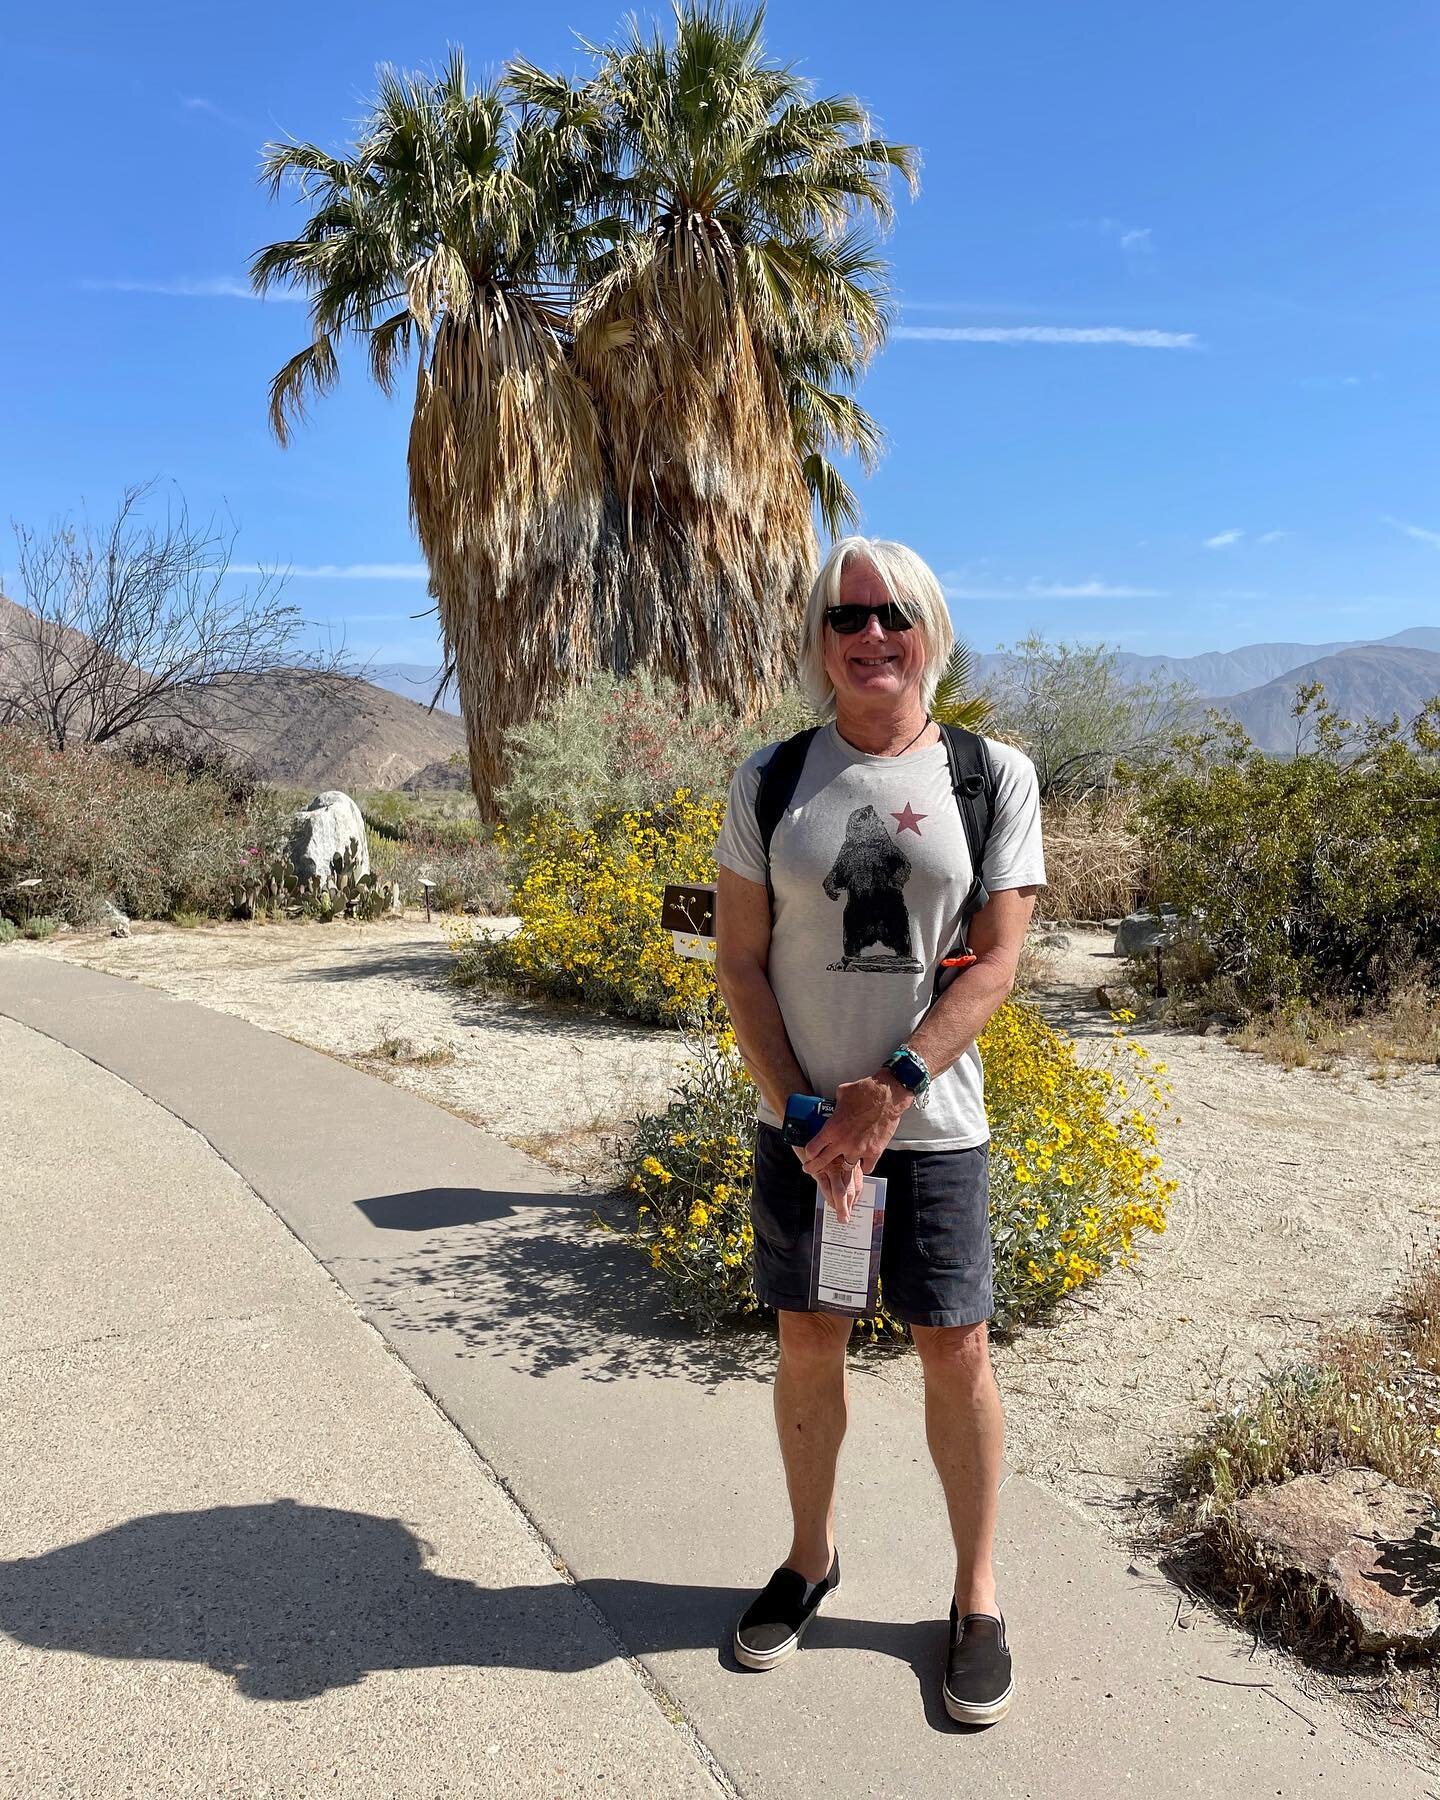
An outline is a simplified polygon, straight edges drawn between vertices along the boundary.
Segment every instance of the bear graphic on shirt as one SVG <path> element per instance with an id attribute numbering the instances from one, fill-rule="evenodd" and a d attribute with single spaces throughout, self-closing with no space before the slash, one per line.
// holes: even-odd
<path id="1" fill-rule="evenodd" d="M 828 965 L 831 970 L 869 972 L 920 972 L 921 965 L 913 954 L 910 919 L 902 893 L 912 871 L 911 861 L 893 840 L 873 806 L 867 805 L 849 813 L 843 845 L 823 883 L 824 893 L 834 902 L 845 896 L 842 920 L 843 960 Z M 867 953 L 870 946 L 878 946 L 880 953 Z"/>

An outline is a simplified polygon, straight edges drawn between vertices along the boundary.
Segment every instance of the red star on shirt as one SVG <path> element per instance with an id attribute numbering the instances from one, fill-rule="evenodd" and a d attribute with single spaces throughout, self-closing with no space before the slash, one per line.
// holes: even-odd
<path id="1" fill-rule="evenodd" d="M 897 836 L 908 829 L 914 831 L 918 838 L 921 834 L 919 828 L 919 821 L 929 815 L 915 812 L 912 807 L 908 799 L 903 812 L 892 812 L 892 816 L 898 821 Z"/>

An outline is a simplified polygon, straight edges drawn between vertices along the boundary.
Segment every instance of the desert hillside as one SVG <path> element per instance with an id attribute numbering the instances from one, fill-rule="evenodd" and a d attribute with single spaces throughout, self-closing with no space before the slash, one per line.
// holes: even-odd
<path id="1" fill-rule="evenodd" d="M 464 725 L 456 714 L 425 706 L 354 676 L 315 679 L 285 671 L 217 686 L 187 702 L 187 719 L 156 717 L 150 729 L 195 731 L 249 758 L 267 779 L 300 789 L 399 787 L 427 771 L 437 776 L 434 785 L 456 785 L 453 774 L 440 781 L 454 755 L 465 751 Z M 0 718 L 4 717 L 5 674 L 22 681 L 34 669 L 25 609 L 0 594 Z M 65 633 L 79 658 L 88 642 L 77 633 Z"/>
<path id="2" fill-rule="evenodd" d="M 398 787 L 431 765 L 448 765 L 451 756 L 465 751 L 465 730 L 459 717 L 412 702 L 353 676 L 314 681 L 279 673 L 207 695 L 202 704 L 210 735 L 253 761 L 266 778 L 282 785 L 308 789 Z"/>
<path id="3" fill-rule="evenodd" d="M 1398 713 L 1403 721 L 1414 717 L 1428 700 L 1440 693 L 1440 653 L 1420 648 L 1373 645 L 1347 649 L 1287 671 L 1284 675 L 1250 691 L 1213 702 L 1238 720 L 1256 745 L 1278 755 L 1296 750 L 1296 721 L 1292 714 L 1297 686 L 1317 681 L 1324 684 L 1327 698 L 1342 716 L 1358 722 L 1369 716 L 1385 720 Z"/>

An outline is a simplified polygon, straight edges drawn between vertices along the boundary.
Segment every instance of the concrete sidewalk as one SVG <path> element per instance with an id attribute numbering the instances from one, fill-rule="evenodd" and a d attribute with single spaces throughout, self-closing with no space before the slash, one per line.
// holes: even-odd
<path id="1" fill-rule="evenodd" d="M 1300 1693 L 1282 1664 L 1250 1656 L 1251 1642 L 1195 1614 L 1192 1630 L 1174 1631 L 1175 1593 L 1156 1575 L 1127 1564 L 1042 1488 L 1013 1475 L 1002 1499 L 1001 1590 L 1016 1647 L 1018 1702 L 1003 1728 L 967 1735 L 948 1725 L 938 1694 L 950 1556 L 918 1409 L 876 1370 L 857 1367 L 839 1527 L 847 1585 L 796 1661 L 768 1677 L 737 1674 L 721 1648 L 745 1590 L 764 1579 L 785 1538 L 782 1491 L 765 1387 L 771 1362 L 763 1344 L 697 1342 L 658 1319 L 645 1275 L 624 1248 L 587 1229 L 590 1205 L 545 1193 L 546 1173 L 458 1120 L 352 1070 L 234 1019 L 38 955 L 8 953 L 0 962 L 0 1011 L 79 1049 L 200 1130 L 339 1280 L 505 1481 L 614 1627 L 674 1698 L 744 1795 L 944 1796 L 957 1789 L 1042 1800 L 1147 1790 L 1156 1794 L 1423 1796 L 1431 1785 L 1410 1765 L 1347 1732 Z"/>
<path id="2" fill-rule="evenodd" d="M 7 1282 L 0 1324 L 0 1791 L 9 1796 L 520 1796 L 721 1794 L 691 1738 L 669 1720 L 586 1599 L 558 1574 L 544 1545 L 473 1452 L 309 1255 L 196 1133 L 76 1053 L 0 1018 L 0 1217 Z"/>

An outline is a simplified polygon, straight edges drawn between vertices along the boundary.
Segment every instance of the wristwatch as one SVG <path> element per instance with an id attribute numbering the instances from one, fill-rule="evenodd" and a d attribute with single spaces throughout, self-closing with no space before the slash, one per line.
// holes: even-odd
<path id="1" fill-rule="evenodd" d="M 887 1058 L 882 1067 L 912 1094 L 917 1107 L 925 1107 L 931 1083 L 930 1072 L 924 1059 L 907 1045 L 902 1045 Z"/>

